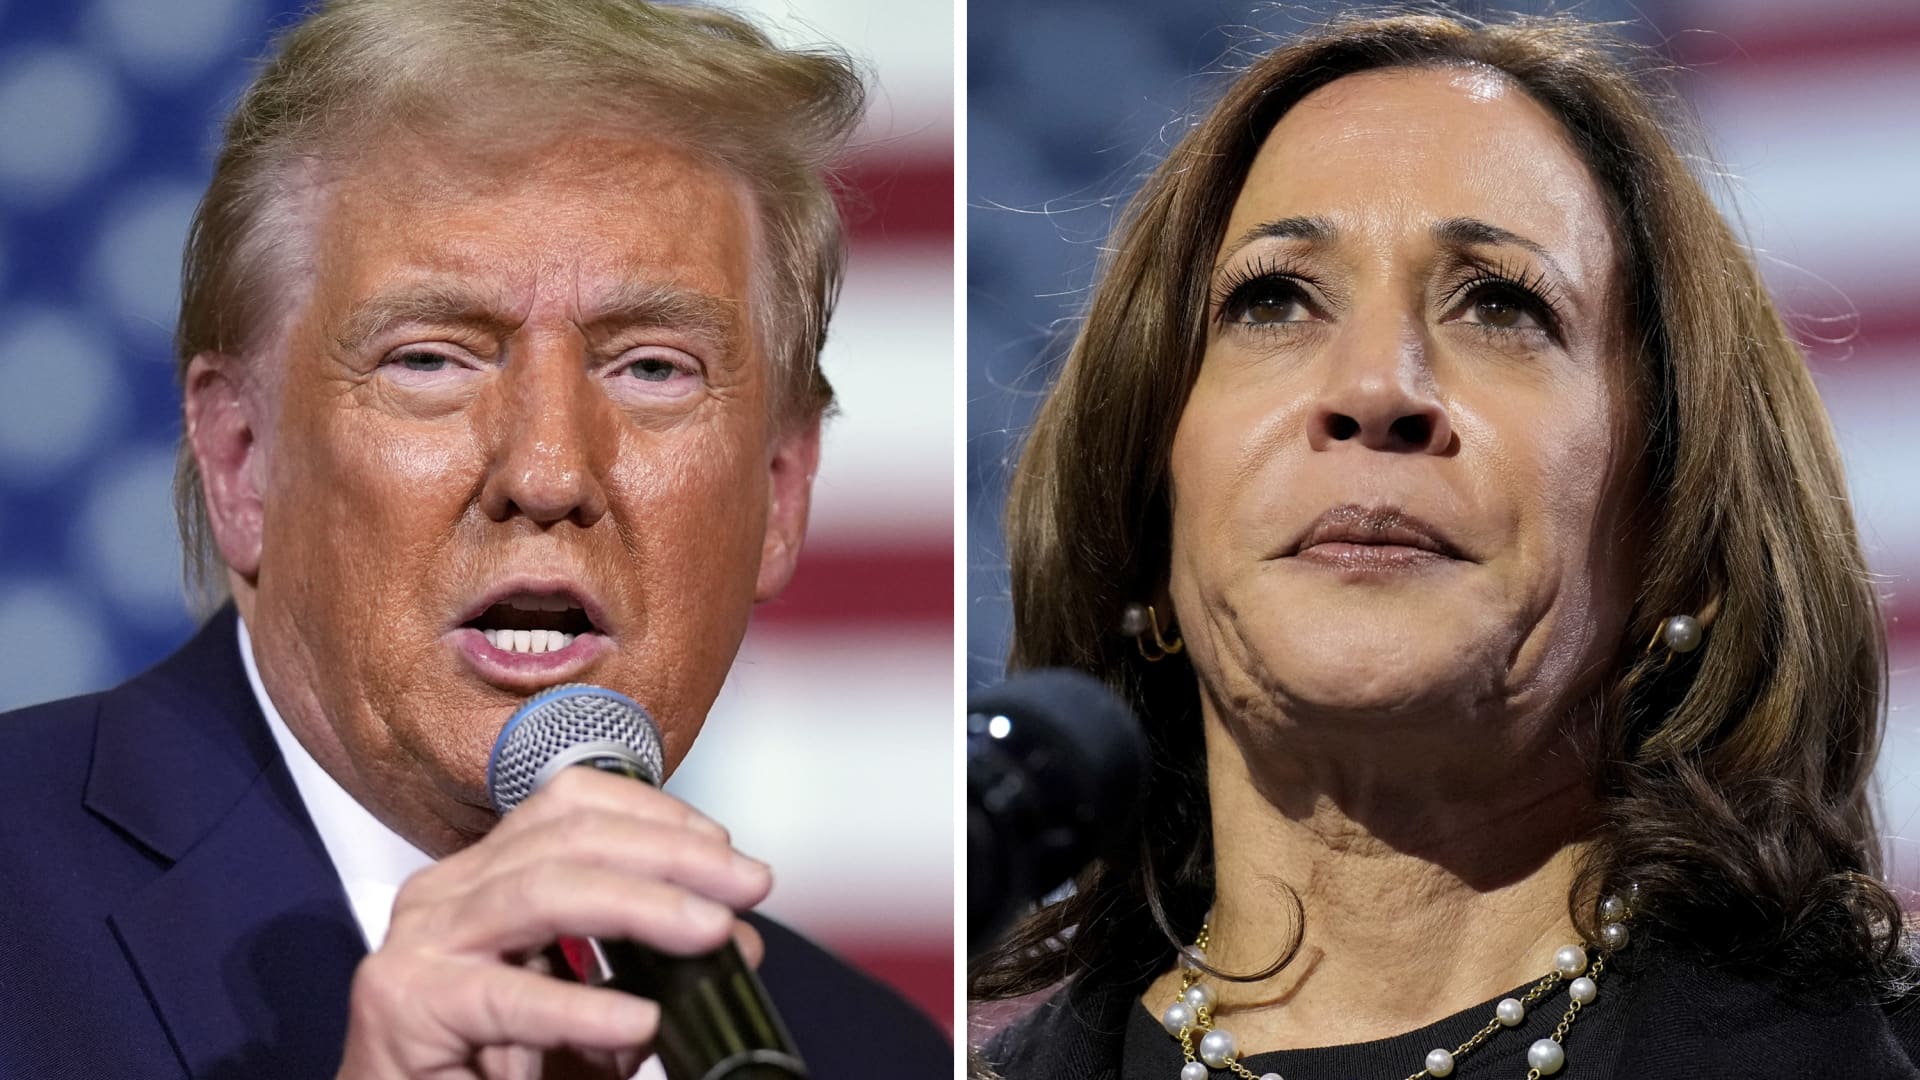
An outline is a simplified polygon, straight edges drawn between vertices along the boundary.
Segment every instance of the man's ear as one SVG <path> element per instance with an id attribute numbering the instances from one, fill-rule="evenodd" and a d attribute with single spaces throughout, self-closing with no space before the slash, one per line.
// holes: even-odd
<path id="1" fill-rule="evenodd" d="M 258 575 L 262 549 L 263 511 L 257 437 L 257 401 L 244 392 L 237 359 L 209 351 L 195 356 L 188 366 L 184 388 L 186 434 L 199 468 L 202 491 L 213 536 L 227 567 L 250 581 Z"/>
<path id="2" fill-rule="evenodd" d="M 754 600 L 762 603 L 777 596 L 792 578 L 807 527 L 813 479 L 817 468 L 822 420 L 819 416 L 793 426 L 777 436 L 770 459 L 769 512 Z"/>

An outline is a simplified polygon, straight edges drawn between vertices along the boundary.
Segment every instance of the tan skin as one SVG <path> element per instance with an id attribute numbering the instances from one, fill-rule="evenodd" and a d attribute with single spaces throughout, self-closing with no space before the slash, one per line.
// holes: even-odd
<path id="1" fill-rule="evenodd" d="M 1638 486 L 1617 259 L 1604 197 L 1553 117 L 1499 74 L 1456 68 L 1378 71 L 1342 78 L 1304 98 L 1267 137 L 1234 208 L 1216 264 L 1208 350 L 1172 447 L 1174 525 L 1169 594 L 1201 683 L 1218 878 L 1210 959 L 1232 971 L 1257 971 L 1275 959 L 1295 928 L 1284 889 L 1298 893 L 1306 919 L 1300 954 L 1282 973 L 1255 985 L 1218 982 L 1222 1021 L 1245 1053 L 1373 1040 L 1420 1027 L 1543 976 L 1558 945 L 1578 941 L 1566 908 L 1582 835 L 1592 822 L 1594 759 L 1580 738 L 1587 702 L 1621 632 L 1633 587 L 1629 517 Z M 1341 505 L 1418 519 L 1447 555 L 1381 532 L 1316 543 L 1315 521 Z M 1142 997 L 1156 1017 L 1176 996 L 1180 976 L 1169 970 Z"/>
<path id="2" fill-rule="evenodd" d="M 772 883 L 766 866 L 732 852 L 725 831 L 664 792 L 602 775 L 566 775 L 497 827 L 484 784 L 489 747 L 511 712 L 544 683 L 585 680 L 619 689 L 647 705 L 663 731 L 669 771 L 688 751 L 736 653 L 752 606 L 785 587 L 803 536 L 818 447 L 818 416 L 783 420 L 754 320 L 755 208 L 742 183 L 678 147 L 626 134 L 572 134 L 538 146 L 464 153 L 418 143 L 384 146 L 314 195 L 314 260 L 287 322 L 256 357 L 198 356 L 188 372 L 188 418 L 216 537 L 268 691 L 293 733 L 336 780 L 389 826 L 440 861 L 402 888 L 386 944 L 357 974 L 344 1076 L 540 1077 L 542 1048 L 585 1048 L 605 1073 L 627 1075 L 654 1034 L 652 1004 L 527 972 L 526 956 L 561 933 L 624 936 L 678 954 L 712 949 L 733 933 L 758 944 L 733 914 L 762 900 Z M 586 594 L 599 606 L 603 646 L 562 680 L 476 667 L 458 647 L 461 620 L 490 588 L 521 579 Z"/>

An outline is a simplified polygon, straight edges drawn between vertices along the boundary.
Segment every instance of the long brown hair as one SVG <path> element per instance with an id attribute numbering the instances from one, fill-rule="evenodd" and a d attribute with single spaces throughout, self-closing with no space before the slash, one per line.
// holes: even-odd
<path id="1" fill-rule="evenodd" d="M 1644 447 L 1646 556 L 1627 626 L 1598 702 L 1603 818 L 1568 904 L 1577 925 L 1594 937 L 1592 906 L 1576 899 L 1636 885 L 1636 941 L 1850 989 L 1886 989 L 1903 971 L 1899 907 L 1883 884 L 1869 784 L 1881 734 L 1885 639 L 1829 426 L 1803 359 L 1748 254 L 1686 164 L 1674 94 L 1604 28 L 1558 16 L 1484 25 L 1445 15 L 1399 15 L 1342 21 L 1258 57 L 1152 173 L 1126 210 L 1065 367 L 1035 421 L 1008 500 L 1016 668 L 1063 665 L 1098 674 L 1133 701 L 1155 753 L 1136 842 L 1083 875 L 1071 897 L 1043 908 L 971 967 L 971 995 L 984 1000 L 1027 994 L 1104 965 L 1118 978 L 1140 978 L 1171 963 L 1176 938 L 1193 934 L 1212 895 L 1212 850 L 1196 679 L 1182 657 L 1147 666 L 1117 629 L 1125 603 L 1152 596 L 1166 579 L 1169 555 L 1168 450 L 1204 351 L 1208 267 L 1257 150 L 1283 114 L 1312 91 L 1350 73 L 1396 66 L 1472 65 L 1501 71 L 1558 118 L 1613 206 Z M 1712 619 L 1705 646 L 1677 660 L 1644 645 L 1675 612 Z"/>

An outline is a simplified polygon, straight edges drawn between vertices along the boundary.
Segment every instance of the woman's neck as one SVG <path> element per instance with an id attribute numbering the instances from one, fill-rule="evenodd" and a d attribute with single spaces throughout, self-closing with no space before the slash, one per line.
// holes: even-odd
<path id="1" fill-rule="evenodd" d="M 1420 1027 L 1545 975 L 1556 947 L 1578 940 L 1566 908 L 1582 838 L 1590 828 L 1594 801 L 1585 758 L 1570 745 L 1536 746 L 1523 758 L 1475 746 L 1425 746 L 1419 734 L 1380 736 L 1353 747 L 1314 746 L 1282 734 L 1252 756 L 1210 716 L 1207 736 L 1216 884 L 1208 962 L 1232 973 L 1256 972 L 1270 965 L 1299 933 L 1299 950 L 1281 973 L 1258 983 L 1210 980 L 1220 999 L 1219 1020 L 1247 1052 L 1367 1041 Z M 1156 981 L 1145 1000 L 1156 1015 L 1176 997 L 1180 975 L 1172 970 Z"/>

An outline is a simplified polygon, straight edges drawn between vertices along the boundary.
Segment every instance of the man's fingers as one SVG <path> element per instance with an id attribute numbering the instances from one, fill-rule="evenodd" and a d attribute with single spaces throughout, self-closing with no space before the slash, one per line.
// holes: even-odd
<path id="1" fill-rule="evenodd" d="M 562 936 L 586 936 L 627 939 L 673 955 L 695 955 L 710 951 L 726 940 L 735 921 L 731 908 L 671 882 L 642 879 L 597 867 L 561 864 L 533 866 L 483 882 L 468 895 L 444 906 L 437 919 L 442 936 L 437 949 L 452 954 L 506 955 L 533 951 Z"/>
<path id="2" fill-rule="evenodd" d="M 765 949 L 764 940 L 758 930 L 751 924 L 743 920 L 736 920 L 732 937 L 749 967 L 757 969 L 764 959 Z"/>
<path id="3" fill-rule="evenodd" d="M 640 878 L 663 880 L 679 884 L 737 910 L 749 909 L 764 900 L 773 885 L 769 867 L 742 854 L 715 838 L 658 822 L 635 819 L 592 808 L 543 822 L 502 841 L 471 887 L 476 889 L 495 877 L 519 873 L 534 865 L 570 864 L 612 870 Z"/>
<path id="4" fill-rule="evenodd" d="M 619 1051 L 650 1044 L 658 1027 L 659 1008 L 654 1002 L 615 990 L 589 987 L 507 966 L 487 966 L 462 979 L 466 992 L 450 987 L 444 1003 L 436 1007 L 442 1018 L 476 1045 L 513 1045 L 551 1049 L 566 1047 L 597 1051 Z"/>
<path id="5" fill-rule="evenodd" d="M 765 865 L 731 850 L 728 831 L 676 798 L 637 781 L 584 768 L 567 769 L 499 823 L 488 836 L 413 875 L 404 885 L 399 899 L 410 907 L 428 904 L 469 891 L 476 879 L 492 872 L 507 845 L 518 847 L 524 833 L 568 837 L 577 853 L 589 855 L 587 834 L 612 819 L 625 820 L 638 830 L 648 825 L 665 830 L 686 832 L 693 842 L 712 845 L 715 856 L 724 849 L 740 882 L 737 886 L 722 879 L 716 881 L 721 896 L 740 909 L 758 903 L 772 886 Z M 606 858 L 593 852 L 588 860 L 608 865 Z M 628 831 L 624 838 L 631 843 L 640 834 Z M 693 853 L 677 852 L 674 858 L 695 858 Z M 700 882 L 689 876 L 688 883 L 698 887 Z M 546 857 L 536 849 L 532 857 Z"/>
<path id="6" fill-rule="evenodd" d="M 365 960 L 355 979 L 351 1025 L 377 1031 L 390 1028 L 395 1014 L 413 1014 L 406 1045 L 379 1046 L 378 1040 L 348 1039 L 366 1060 L 344 1062 L 343 1075 L 387 1075 L 386 1070 L 365 1071 L 371 1062 L 383 1060 L 401 1066 L 460 1054 L 465 1047 L 508 1046 L 550 1050 L 566 1048 L 629 1056 L 653 1042 L 660 1011 L 654 1002 L 610 989 L 590 987 L 507 965 L 461 961 L 387 958 L 377 953 Z"/>
<path id="7" fill-rule="evenodd" d="M 431 1071 L 448 1062 L 471 1062 L 473 1053 L 539 1054 L 593 1071 L 612 1063 L 635 1064 L 650 1045 L 659 1019 L 656 1004 L 611 989 L 590 987 L 552 977 L 538 956 L 562 936 L 623 940 L 665 955 L 702 955 L 735 939 L 749 963 L 758 966 L 765 951 L 760 934 L 734 916 L 762 901 L 772 886 L 769 868 L 732 850 L 726 830 L 673 797 L 627 778 L 571 768 L 544 787 L 482 839 L 408 879 L 397 898 L 386 944 L 363 962 L 356 984 L 347 1076 L 412 1075 L 377 1065 L 412 1061 Z M 533 1058 L 517 1058 L 507 1074 L 532 1066 Z"/>

